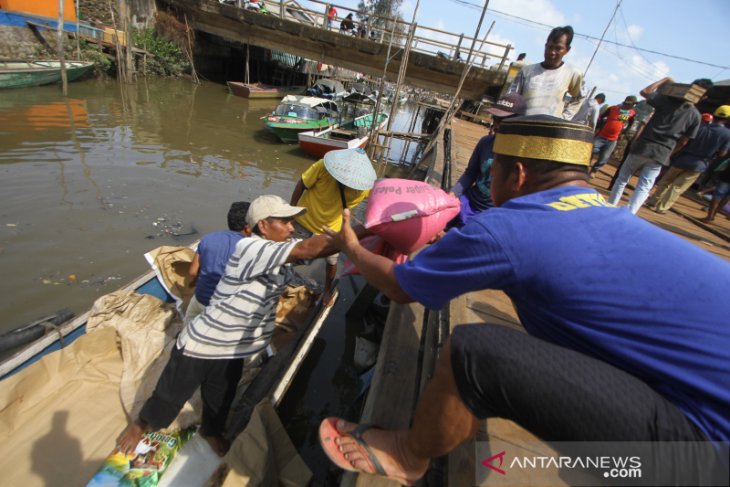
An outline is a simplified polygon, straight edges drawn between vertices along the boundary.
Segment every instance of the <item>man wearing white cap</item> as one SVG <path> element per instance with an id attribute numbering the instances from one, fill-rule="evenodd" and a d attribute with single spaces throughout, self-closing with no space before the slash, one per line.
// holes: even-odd
<path id="1" fill-rule="evenodd" d="M 203 404 L 203 414 L 200 432 L 219 455 L 224 454 L 228 446 L 223 434 L 228 414 L 244 364 L 268 346 L 274 329 L 277 299 L 294 277 L 293 263 L 330 255 L 336 250 L 325 236 L 317 236 L 304 240 L 293 239 L 294 231 L 293 222 L 295 217 L 306 212 L 306 208 L 291 206 L 277 195 L 263 195 L 251 202 L 245 221 L 253 230 L 253 236 L 239 241 L 226 266 L 225 271 L 204 311 L 185 326 L 178 337 L 168 362 L 151 397 L 144 404 L 137 419 L 128 426 L 118 439 L 120 450 L 127 452 L 133 451 L 144 433 L 167 427 L 200 385 Z"/>
<path id="2" fill-rule="evenodd" d="M 290 205 L 297 205 L 307 208 L 307 212 L 296 217 L 298 236 L 322 235 L 324 226 L 339 231 L 342 225 L 342 210 L 353 208 L 366 198 L 377 177 L 370 160 L 361 148 L 353 149 L 334 150 L 325 154 L 324 158 L 311 165 L 302 175 L 293 192 L 290 201 Z M 327 260 L 324 290 L 324 303 L 328 306 L 332 306 L 332 287 L 337 271 L 337 261 L 339 254 L 332 254 Z"/>

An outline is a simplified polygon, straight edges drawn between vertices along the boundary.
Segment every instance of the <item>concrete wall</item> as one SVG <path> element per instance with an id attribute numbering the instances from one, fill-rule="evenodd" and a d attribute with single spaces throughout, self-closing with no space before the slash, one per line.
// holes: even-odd
<path id="1" fill-rule="evenodd" d="M 46 58 L 51 57 L 55 55 L 47 51 L 34 35 L 28 27 L 0 26 L 0 58 L 11 59 Z M 56 47 L 56 34 L 49 31 L 40 31 L 54 51 Z"/>

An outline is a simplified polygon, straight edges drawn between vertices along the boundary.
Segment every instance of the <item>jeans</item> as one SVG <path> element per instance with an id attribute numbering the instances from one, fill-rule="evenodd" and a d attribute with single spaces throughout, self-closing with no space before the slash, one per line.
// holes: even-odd
<path id="1" fill-rule="evenodd" d="M 609 197 L 609 204 L 618 205 L 624 190 L 629 180 L 634 173 L 640 170 L 639 180 L 635 189 L 628 203 L 628 209 L 634 214 L 636 214 L 647 198 L 652 187 L 663 166 L 649 157 L 634 154 L 630 154 L 622 166 Z"/>
<path id="2" fill-rule="evenodd" d="M 617 144 L 617 140 L 609 140 L 599 136 L 596 136 L 593 144 L 593 154 L 598 153 L 598 158 L 591 170 L 591 172 L 596 172 L 608 162 Z"/>

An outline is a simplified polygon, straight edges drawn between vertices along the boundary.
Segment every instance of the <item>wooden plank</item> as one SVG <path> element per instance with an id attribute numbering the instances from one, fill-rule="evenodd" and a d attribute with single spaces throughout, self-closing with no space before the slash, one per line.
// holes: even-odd
<path id="1" fill-rule="evenodd" d="M 697 103 L 707 90 L 696 84 L 668 83 L 664 83 L 659 88 L 659 92 L 667 96 L 681 99 L 693 103 Z"/>
<path id="2" fill-rule="evenodd" d="M 422 306 L 418 304 L 401 305 L 393 303 L 390 308 L 374 374 L 373 379 L 360 421 L 378 425 L 387 429 L 404 429 L 409 427 L 416 400 L 416 396 L 420 373 L 419 360 L 421 336 L 423 329 L 424 311 Z M 344 476 L 342 485 L 355 485 L 359 487 L 393 487 L 400 484 L 387 479 L 366 474 L 357 475 L 349 473 Z"/>

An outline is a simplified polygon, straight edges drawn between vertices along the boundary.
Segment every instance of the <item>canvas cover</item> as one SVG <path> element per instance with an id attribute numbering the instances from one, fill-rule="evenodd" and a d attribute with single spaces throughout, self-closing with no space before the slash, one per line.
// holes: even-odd
<path id="1" fill-rule="evenodd" d="M 87 333 L 65 348 L 47 355 L 34 364 L 0 383 L 0 451 L 0 475 L 3 485 L 44 486 L 86 485 L 115 446 L 117 437 L 127 423 L 127 414 L 135 416 L 153 389 L 182 323 L 171 304 L 165 304 L 157 298 L 128 291 L 118 291 L 97 299 L 90 314 Z M 282 319 L 296 320 L 302 309 L 293 299 L 311 299 L 310 293 L 293 291 L 279 310 Z M 170 428 L 177 429 L 199 421 L 200 408 L 189 403 Z"/>

